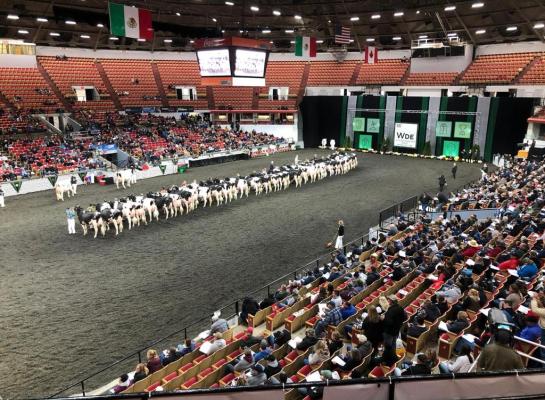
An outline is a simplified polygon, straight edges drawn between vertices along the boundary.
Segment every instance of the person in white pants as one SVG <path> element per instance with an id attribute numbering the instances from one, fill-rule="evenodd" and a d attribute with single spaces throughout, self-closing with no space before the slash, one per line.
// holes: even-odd
<path id="1" fill-rule="evenodd" d="M 72 175 L 70 179 L 71 186 L 73 194 L 75 195 L 77 191 L 77 179 L 75 175 Z"/>
<path id="2" fill-rule="evenodd" d="M 4 192 L 0 186 L 0 207 L 3 208 L 5 207 L 4 194 Z"/>
<path id="3" fill-rule="evenodd" d="M 66 211 L 67 220 L 68 228 L 68 233 L 71 234 L 76 234 L 75 226 L 75 222 L 76 214 L 73 208 L 67 208 Z"/>
<path id="4" fill-rule="evenodd" d="M 344 234 L 345 232 L 344 223 L 342 220 L 338 220 L 338 227 L 337 236 L 335 242 L 335 249 L 339 250 L 343 248 L 344 244 L 343 243 Z"/>

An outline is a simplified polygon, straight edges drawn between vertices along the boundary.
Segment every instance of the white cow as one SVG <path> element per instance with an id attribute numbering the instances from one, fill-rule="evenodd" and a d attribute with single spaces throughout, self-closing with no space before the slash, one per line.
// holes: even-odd
<path id="1" fill-rule="evenodd" d="M 66 193 L 69 198 L 75 195 L 73 191 L 71 183 L 68 181 L 64 181 L 60 182 L 57 182 L 55 186 L 55 191 L 56 197 L 58 201 L 64 201 L 64 194 Z"/>
<path id="2" fill-rule="evenodd" d="M 118 189 L 119 189 L 119 184 L 121 184 L 123 188 L 126 188 L 125 183 L 127 187 L 131 187 L 131 183 L 135 183 L 137 181 L 136 180 L 132 171 L 130 170 L 123 170 L 121 171 L 117 171 L 115 177 L 115 182 Z"/>

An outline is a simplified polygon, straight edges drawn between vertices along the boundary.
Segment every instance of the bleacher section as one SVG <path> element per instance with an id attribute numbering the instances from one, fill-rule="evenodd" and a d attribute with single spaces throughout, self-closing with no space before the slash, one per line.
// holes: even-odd
<path id="1" fill-rule="evenodd" d="M 402 79 L 410 65 L 410 62 L 399 59 L 383 59 L 385 60 L 380 60 L 375 64 L 362 64 L 359 74 L 356 81 L 356 85 L 379 85 L 383 84 L 390 85 L 400 84 Z"/>
<path id="2" fill-rule="evenodd" d="M 103 81 L 100 76 L 93 59 L 87 58 L 71 58 L 64 60 L 57 59 L 54 57 L 38 57 L 38 61 L 45 69 L 64 96 L 74 101 L 74 108 L 82 108 L 91 109 L 99 111 L 111 111 L 115 109 L 113 102 L 108 99 L 107 90 Z M 73 86 L 94 86 L 101 96 L 101 100 L 80 102 L 76 100 Z"/>
<path id="3" fill-rule="evenodd" d="M 511 83 L 536 56 L 536 53 L 517 53 L 513 54 L 499 54 L 478 56 L 465 71 L 460 81 L 461 84 L 484 84 L 488 83 L 505 84 Z"/>
<path id="4" fill-rule="evenodd" d="M 348 85 L 358 62 L 354 61 L 334 62 L 310 62 L 310 73 L 308 79 L 307 86 L 343 86 Z"/>
<path id="5" fill-rule="evenodd" d="M 17 107 L 25 107 L 25 108 L 49 110 L 54 111 L 58 106 L 58 102 L 48 84 L 36 68 L 0 68 L 0 92 L 13 104 Z"/>
<path id="6" fill-rule="evenodd" d="M 239 110 L 243 109 L 248 110 L 252 109 L 252 103 L 254 92 L 254 88 L 248 87 L 213 87 L 215 107 L 218 109 L 229 108 Z"/>
<path id="7" fill-rule="evenodd" d="M 541 55 L 530 67 L 526 72 L 521 78 L 519 82 L 521 84 L 545 84 L 545 55 Z"/>
<path id="8" fill-rule="evenodd" d="M 163 83 L 164 90 L 167 96 L 168 101 L 171 106 L 192 106 L 198 109 L 208 109 L 208 102 L 206 98 L 206 89 L 201 86 L 201 79 L 197 62 L 187 61 L 156 61 L 157 66 Z M 169 88 L 169 86 L 195 86 L 197 93 L 197 100 L 185 100 L 177 99 L 175 88 Z"/>
<path id="9" fill-rule="evenodd" d="M 453 73 L 447 72 L 449 73 L 410 73 L 404 85 L 434 86 L 448 86 L 453 84 L 455 79 L 459 74 L 455 72 Z"/>
<path id="10" fill-rule="evenodd" d="M 305 63 L 299 62 L 274 62 L 270 61 L 267 67 L 266 76 L 266 87 L 260 89 L 259 109 L 273 109 L 284 106 L 292 109 L 296 107 L 297 96 L 301 87 L 303 75 L 305 67 Z M 289 96 L 288 100 L 268 100 L 269 93 L 268 88 L 271 87 L 289 87 Z"/>
<path id="11" fill-rule="evenodd" d="M 150 62 L 149 60 L 125 60 L 103 59 L 101 62 L 114 90 L 118 93 L 119 99 L 124 107 L 140 106 L 144 105 L 155 106 L 160 106 L 159 91 L 156 84 Z M 145 95 L 154 98 L 144 98 Z"/>

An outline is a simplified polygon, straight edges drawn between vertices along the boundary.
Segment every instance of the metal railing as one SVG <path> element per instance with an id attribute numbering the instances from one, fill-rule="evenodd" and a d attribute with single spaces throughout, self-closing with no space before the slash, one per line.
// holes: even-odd
<path id="1" fill-rule="evenodd" d="M 211 314 L 203 317 L 196 321 L 161 338 L 151 342 L 126 356 L 82 378 L 76 378 L 74 383 L 69 385 L 47 397 L 54 398 L 62 394 L 72 395 L 81 393 L 84 397 L 89 390 L 89 383 L 95 378 L 108 373 L 104 378 L 109 380 L 101 382 L 95 382 L 96 386 L 94 390 L 103 386 L 114 379 L 121 374 L 133 369 L 136 363 L 142 362 L 142 357 L 146 350 L 165 342 L 165 349 L 169 340 L 174 339 L 179 343 L 181 339 L 185 340 L 196 336 L 203 330 L 208 328 L 210 323 Z M 245 295 L 225 305 L 217 310 L 222 312 L 222 317 L 228 320 L 239 314 L 242 301 L 247 297 L 257 297 L 266 298 L 283 283 L 299 277 L 301 272 L 305 272 L 320 266 L 322 262 L 326 263 L 330 261 L 331 253 L 333 250 L 320 256 L 311 262 L 288 273 Z M 343 249 L 345 254 L 352 244 L 364 245 L 369 234 L 364 234 L 349 242 L 344 245 Z"/>

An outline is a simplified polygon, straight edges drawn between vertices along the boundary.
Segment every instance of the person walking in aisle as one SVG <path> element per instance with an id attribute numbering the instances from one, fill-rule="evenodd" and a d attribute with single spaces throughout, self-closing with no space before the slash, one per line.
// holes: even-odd
<path id="1" fill-rule="evenodd" d="M 67 208 L 66 211 L 67 220 L 68 228 L 68 233 L 71 234 L 76 234 L 75 226 L 75 222 L 76 214 L 73 208 Z"/>
<path id="2" fill-rule="evenodd" d="M 5 207 L 4 192 L 2 188 L 0 186 L 0 207 L 3 208 Z"/>
<path id="3" fill-rule="evenodd" d="M 439 186 L 439 191 L 442 192 L 443 192 L 443 190 L 446 185 L 446 179 L 443 174 L 438 178 Z"/>
<path id="4" fill-rule="evenodd" d="M 337 235 L 335 243 L 335 249 L 340 250 L 338 249 L 343 249 L 343 238 L 345 233 L 345 229 L 343 220 L 339 220 L 338 223 L 338 228 Z"/>
<path id="5" fill-rule="evenodd" d="M 456 179 L 457 167 L 456 161 L 455 163 L 454 161 L 451 171 L 453 179 Z"/>

